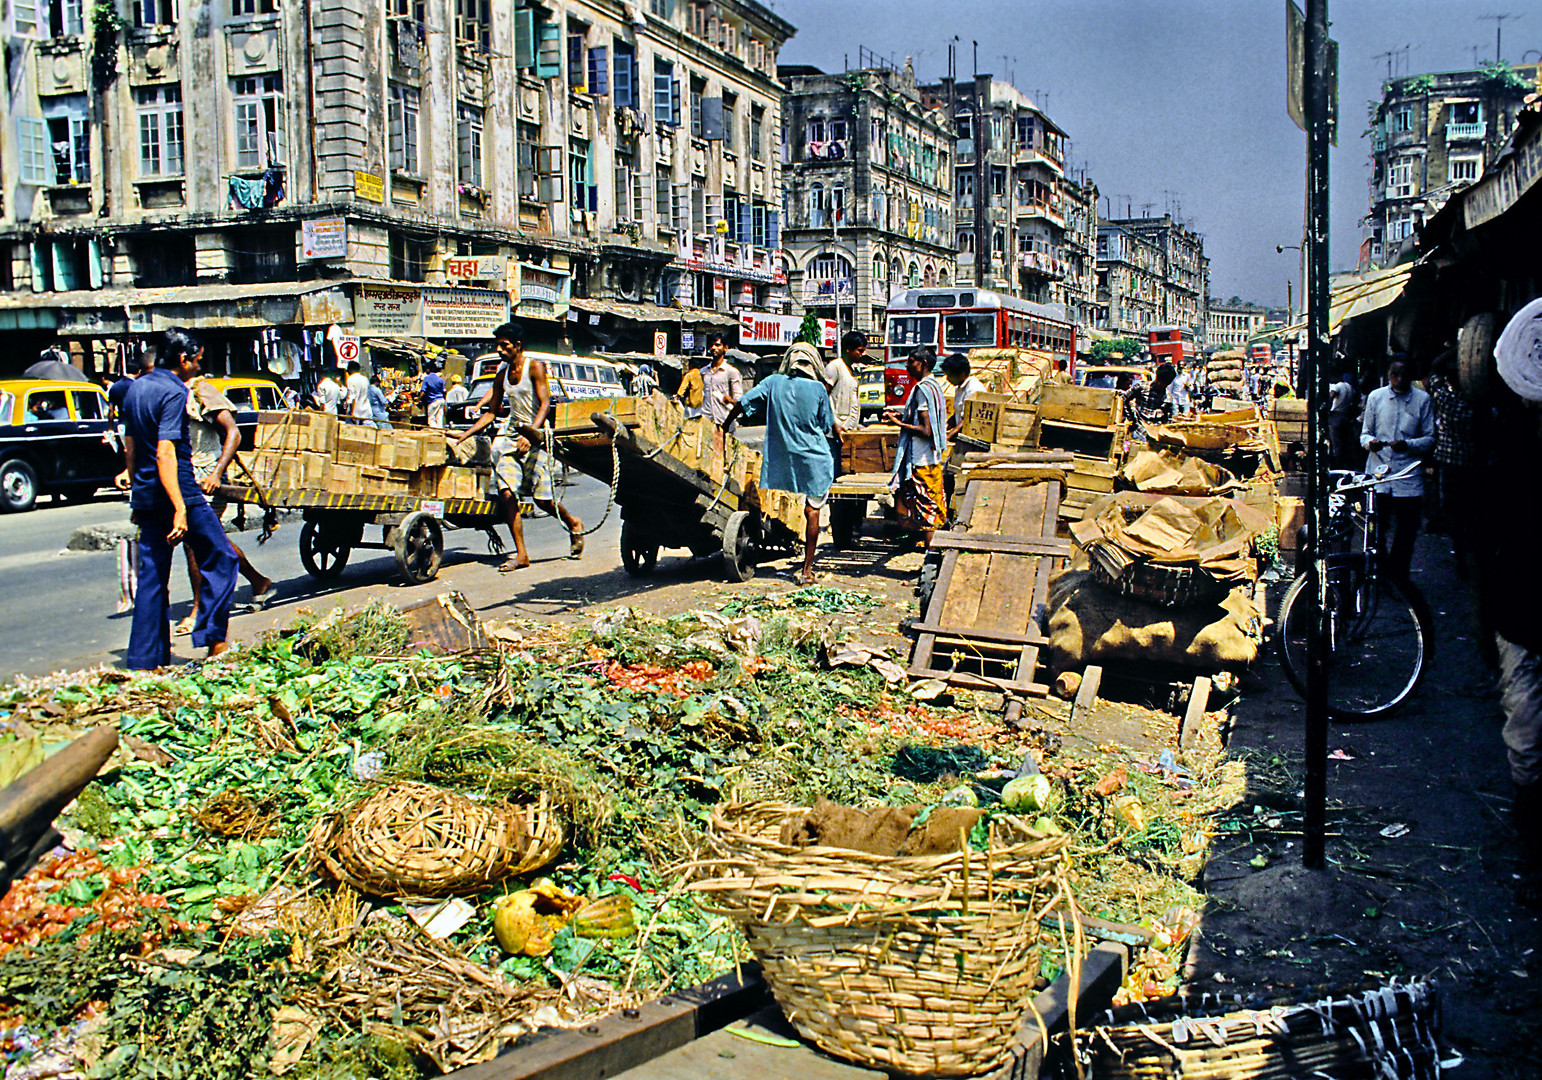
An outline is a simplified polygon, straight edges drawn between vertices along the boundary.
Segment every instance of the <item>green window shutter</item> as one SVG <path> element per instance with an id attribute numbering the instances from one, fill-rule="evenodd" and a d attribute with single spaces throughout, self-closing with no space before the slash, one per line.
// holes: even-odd
<path id="1" fill-rule="evenodd" d="M 536 61 L 536 74 L 540 79 L 560 77 L 562 73 L 562 48 L 560 27 L 555 22 L 545 21 L 538 25 L 538 45 Z"/>

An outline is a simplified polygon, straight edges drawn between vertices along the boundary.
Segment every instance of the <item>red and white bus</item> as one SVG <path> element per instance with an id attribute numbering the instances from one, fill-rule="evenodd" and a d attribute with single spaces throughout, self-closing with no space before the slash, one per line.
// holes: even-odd
<path id="1" fill-rule="evenodd" d="M 1180 369 L 1197 359 L 1197 349 L 1192 329 L 1175 326 L 1159 326 L 1148 329 L 1148 350 L 1154 363 L 1170 362 Z"/>
<path id="2" fill-rule="evenodd" d="M 910 390 L 911 381 L 904 364 L 917 347 L 930 346 L 939 359 L 952 352 L 968 353 L 978 348 L 1021 347 L 1050 352 L 1056 361 L 1065 360 L 1069 371 L 1074 371 L 1078 335 L 1074 324 L 1066 320 L 1061 306 L 1033 303 L 983 289 L 960 287 L 907 290 L 890 302 L 887 311 L 887 330 L 885 346 L 885 405 L 902 406 Z"/>

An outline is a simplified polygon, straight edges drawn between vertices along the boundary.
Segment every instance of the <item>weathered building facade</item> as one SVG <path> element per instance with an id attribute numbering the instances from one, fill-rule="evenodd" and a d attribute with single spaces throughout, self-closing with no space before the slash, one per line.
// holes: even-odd
<path id="1" fill-rule="evenodd" d="M 10 4 L 6 22 L 7 128 L 0 161 L 0 328 L 90 341 L 186 323 L 242 348 L 259 328 L 335 326 L 358 333 L 483 341 L 500 307 L 538 321 L 543 338 L 573 342 L 583 333 L 605 345 L 651 335 L 652 324 L 730 324 L 737 309 L 781 304 L 776 258 L 780 188 L 776 54 L 794 28 L 751 0 L 559 0 L 503 5 L 481 0 L 309 0 L 228 0 L 217 5 L 140 0 L 117 8 L 69 3 Z"/>
<path id="2" fill-rule="evenodd" d="M 1192 332 L 1196 341 L 1203 341 L 1207 323 L 1209 260 L 1204 254 L 1202 237 L 1169 216 L 1101 220 L 1098 237 L 1099 306 L 1107 309 L 1107 329 L 1121 333 L 1138 332 L 1152 326 L 1176 326 Z"/>
<path id="3" fill-rule="evenodd" d="M 1084 175 L 1080 179 L 1067 176 L 1061 189 L 1065 211 L 1066 226 L 1062 242 L 1061 259 L 1066 274 L 1062 283 L 1062 301 L 1071 320 L 1081 327 L 1097 326 L 1098 297 L 1097 254 L 1098 220 L 1097 206 L 1099 194 L 1096 183 Z"/>
<path id="4" fill-rule="evenodd" d="M 842 329 L 855 328 L 881 334 L 890 293 L 902 288 L 952 284 L 957 272 L 952 245 L 952 140 L 940 116 L 923 105 L 908 64 L 903 71 L 882 66 L 830 75 L 810 67 L 784 67 L 783 142 L 786 159 L 786 226 L 783 237 L 794 298 L 821 318 L 838 319 Z"/>
<path id="5" fill-rule="evenodd" d="M 1503 64 L 1481 69 L 1404 77 L 1388 82 L 1372 116 L 1368 232 L 1360 254 L 1363 267 L 1395 264 L 1405 246 L 1411 249 L 1414 232 L 1455 193 L 1479 179 L 1509 134 L 1528 95 L 1542 91 L 1542 66 L 1535 63 L 1513 67 Z"/>
<path id="6" fill-rule="evenodd" d="M 1206 340 L 1209 346 L 1220 349 L 1246 346 L 1250 339 L 1264 332 L 1270 310 L 1256 304 L 1210 298 L 1207 307 Z"/>

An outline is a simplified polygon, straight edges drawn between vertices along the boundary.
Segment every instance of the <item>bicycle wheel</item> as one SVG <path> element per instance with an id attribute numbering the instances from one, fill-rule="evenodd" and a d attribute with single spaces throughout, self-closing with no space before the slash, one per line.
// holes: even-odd
<path id="1" fill-rule="evenodd" d="M 1385 716 L 1400 706 L 1414 693 L 1422 679 L 1433 645 L 1433 633 L 1424 605 L 1399 584 L 1383 578 L 1367 584 L 1363 560 L 1328 565 L 1327 603 L 1329 643 L 1327 670 L 1329 714 L 1336 719 L 1367 719 Z M 1279 654 L 1288 679 L 1304 698 L 1306 690 L 1308 624 L 1306 590 L 1315 587 L 1315 571 L 1298 576 L 1282 602 L 1277 628 Z"/>

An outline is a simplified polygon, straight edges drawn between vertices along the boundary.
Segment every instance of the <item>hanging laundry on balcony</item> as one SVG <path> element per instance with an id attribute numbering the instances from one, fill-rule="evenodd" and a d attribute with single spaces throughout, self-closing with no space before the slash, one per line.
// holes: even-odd
<path id="1" fill-rule="evenodd" d="M 254 210 L 263 208 L 266 185 L 262 179 L 249 179 L 234 175 L 228 177 L 229 187 L 229 201 L 231 209 L 243 209 Z"/>

